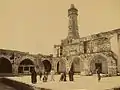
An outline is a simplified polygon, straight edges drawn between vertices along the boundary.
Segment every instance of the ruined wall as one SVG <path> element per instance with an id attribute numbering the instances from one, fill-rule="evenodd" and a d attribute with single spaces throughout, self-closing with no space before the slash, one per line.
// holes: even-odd
<path id="1" fill-rule="evenodd" d="M 42 70 L 44 69 L 43 61 L 46 60 L 49 62 L 50 69 L 52 69 L 54 66 L 54 61 L 51 55 L 34 55 L 27 53 L 18 51 L 8 50 L 2 50 L 4 49 L 0 50 L 0 60 L 1 62 L 3 57 L 4 58 L 9 61 L 11 66 L 12 66 L 12 74 L 16 74 L 17 75 L 19 73 L 23 74 L 24 73 L 19 71 L 24 70 L 28 72 L 25 72 L 30 74 L 30 71 L 32 67 L 34 67 L 37 73 Z M 20 64 L 25 61 L 25 60 L 29 60 L 29 62 L 27 61 L 28 62 L 25 64 Z M 30 62 L 32 63 L 34 64 L 26 64 L 29 63 L 30 63 Z M 25 70 L 25 68 L 28 68 L 28 70 Z M 0 68 L 2 68 L 1 66 Z"/>
<path id="2" fill-rule="evenodd" d="M 90 64 L 90 60 L 92 63 L 92 59 L 94 63 L 95 62 L 94 59 L 95 61 L 94 57 L 95 58 L 97 54 L 101 54 L 101 59 L 97 58 L 99 61 L 102 61 L 103 58 L 102 57 L 106 58 L 106 60 L 104 59 L 102 63 L 103 63 L 102 67 L 103 71 L 103 73 L 116 73 L 116 67 L 117 63 L 116 60 L 118 59 L 115 57 L 119 55 L 117 53 L 116 55 L 116 50 L 120 50 L 119 46 L 117 46 L 118 42 L 117 37 L 114 36 L 116 32 L 112 31 L 113 32 L 106 32 L 92 35 L 87 37 L 83 37 L 78 40 L 79 39 L 75 40 L 71 40 L 68 44 L 66 39 L 62 42 L 63 48 L 63 55 L 60 57 L 66 57 L 69 59 L 66 59 L 66 63 L 70 63 L 68 65 L 69 70 L 71 66 L 72 61 L 73 63 L 74 61 L 73 59 L 75 56 L 80 58 L 80 66 L 76 65 L 76 70 L 80 70 L 81 73 L 87 71 L 85 72 L 90 72 L 90 68 L 94 68 L 91 70 L 93 71 L 93 69 L 95 69 L 95 64 Z M 115 43 L 112 41 L 116 41 Z M 116 47 L 117 49 L 113 48 Z M 116 46 L 113 45 L 117 44 L 116 45 Z"/>
<path id="3" fill-rule="evenodd" d="M 118 70 L 120 73 L 120 34 L 118 34 L 118 39 L 117 37 L 118 41 Z"/>
<path id="4" fill-rule="evenodd" d="M 94 40 L 88 41 L 85 42 L 87 43 L 86 46 L 83 48 L 86 48 L 86 53 L 92 53 L 99 52 L 103 52 L 110 51 L 110 44 L 109 39 L 102 37 L 104 38 L 99 38 Z"/>
<path id="5" fill-rule="evenodd" d="M 111 44 L 111 50 L 114 54 L 116 56 L 117 62 L 118 72 L 120 72 L 120 39 L 118 34 L 116 33 L 114 33 L 110 40 Z"/>

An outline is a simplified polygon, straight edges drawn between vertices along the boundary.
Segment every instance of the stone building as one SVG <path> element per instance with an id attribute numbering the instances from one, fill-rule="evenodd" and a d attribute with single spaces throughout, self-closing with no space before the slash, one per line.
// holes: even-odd
<path id="1" fill-rule="evenodd" d="M 72 3 L 70 9 L 68 9 L 69 24 L 68 27 L 68 33 L 67 37 L 63 40 L 61 40 L 61 44 L 59 45 L 54 45 L 55 52 L 55 56 L 53 55 L 46 55 L 38 54 L 34 55 L 24 52 L 17 51 L 13 50 L 8 50 L 0 49 L 0 74 L 7 73 L 18 75 L 19 74 L 30 74 L 31 69 L 34 68 L 35 68 L 37 72 L 41 71 L 45 72 L 44 71 L 50 72 L 52 68 L 53 69 L 54 69 L 56 73 L 64 72 L 64 71 L 68 72 L 70 69 L 77 73 L 84 75 L 87 75 L 91 73 L 96 73 L 96 70 L 99 66 L 100 68 L 102 73 L 105 74 L 116 75 L 116 73 L 120 73 L 120 29 L 112 30 L 107 32 L 103 32 L 96 34 L 91 35 L 86 37 L 80 37 L 79 35 L 77 18 L 78 14 L 78 10 L 75 8 L 73 4 Z"/>
<path id="2" fill-rule="evenodd" d="M 86 37 L 81 37 L 79 36 L 78 25 L 77 21 L 78 11 L 74 6 L 72 3 L 70 9 L 68 9 L 68 19 L 69 17 L 68 33 L 67 37 L 63 40 L 61 40 L 61 44 L 59 45 L 54 45 L 55 53 L 55 60 L 56 64 L 54 64 L 56 68 L 55 67 L 56 72 L 62 72 L 67 71 L 67 73 L 70 69 L 77 73 L 84 74 L 82 75 L 87 75 L 91 73 L 93 74 L 96 73 L 96 70 L 99 66 L 100 68 L 102 73 L 105 74 L 116 75 L 117 72 L 120 72 L 120 29 L 112 30 L 107 32 L 103 32 L 96 34 L 91 35 Z"/>
<path id="3" fill-rule="evenodd" d="M 16 75 L 21 74 L 30 74 L 31 69 L 34 68 L 35 68 L 38 73 L 41 69 L 41 71 L 45 71 L 50 72 L 50 70 L 51 70 L 53 66 L 52 61 L 52 57 L 54 56 L 50 55 L 42 55 L 40 54 L 34 55 L 24 52 L 17 51 L 13 50 L 10 50 L 0 49 L 0 74 L 9 74 L 7 73 Z"/>

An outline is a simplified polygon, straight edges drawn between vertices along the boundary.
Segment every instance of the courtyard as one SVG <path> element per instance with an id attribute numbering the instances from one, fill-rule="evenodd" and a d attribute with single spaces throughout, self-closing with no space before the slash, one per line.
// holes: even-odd
<path id="1" fill-rule="evenodd" d="M 43 82 L 39 80 L 39 75 L 37 78 L 37 84 L 32 84 L 31 81 L 31 77 L 29 76 L 11 77 L 7 77 L 7 78 L 18 81 L 23 82 L 30 85 L 37 87 L 44 88 L 46 88 L 54 90 L 104 90 L 116 87 L 119 87 L 120 85 L 120 76 L 108 77 L 101 78 L 103 79 L 99 82 L 97 81 L 97 77 L 96 75 L 92 76 L 85 76 L 75 75 L 74 78 L 75 79 L 74 82 L 70 82 L 67 75 L 67 82 L 59 82 L 60 75 L 56 75 L 55 77 L 55 81 L 50 81 L 50 76 L 49 74 L 48 82 L 44 83 Z"/>

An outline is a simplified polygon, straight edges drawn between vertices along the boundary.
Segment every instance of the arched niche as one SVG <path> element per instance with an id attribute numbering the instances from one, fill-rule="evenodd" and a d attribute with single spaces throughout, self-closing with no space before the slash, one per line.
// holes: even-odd
<path id="1" fill-rule="evenodd" d="M 7 58 L 1 57 L 0 60 L 0 73 L 12 73 L 12 64 L 11 63 Z"/>
<path id="2" fill-rule="evenodd" d="M 31 71 L 35 66 L 33 61 L 29 59 L 25 59 L 21 61 L 19 66 L 18 69 L 18 73 L 30 74 Z"/>
<path id="3" fill-rule="evenodd" d="M 80 58 L 79 57 L 75 57 L 72 62 L 70 70 L 74 72 L 75 73 L 80 73 L 81 70 L 80 65 L 81 61 L 80 63 Z"/>
<path id="4" fill-rule="evenodd" d="M 61 60 L 60 59 L 57 63 L 57 73 L 61 73 L 66 71 L 66 66 L 65 61 Z"/>
<path id="5" fill-rule="evenodd" d="M 42 62 L 44 66 L 44 71 L 46 72 L 50 72 L 52 67 L 52 66 L 49 60 L 43 60 Z"/>
<path id="6" fill-rule="evenodd" d="M 97 72 L 96 71 L 99 67 L 101 72 L 101 73 L 106 74 L 108 73 L 108 66 L 107 59 L 101 55 L 97 55 L 95 56 L 94 56 L 90 63 L 90 70 L 93 74 Z"/>

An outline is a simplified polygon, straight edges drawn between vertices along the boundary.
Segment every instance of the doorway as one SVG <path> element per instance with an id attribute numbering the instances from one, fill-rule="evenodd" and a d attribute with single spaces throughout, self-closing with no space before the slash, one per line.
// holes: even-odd
<path id="1" fill-rule="evenodd" d="M 18 69 L 18 73 L 30 74 L 31 71 L 33 67 L 34 69 L 34 64 L 32 60 L 28 59 L 24 59 L 20 64 Z"/>
<path id="2" fill-rule="evenodd" d="M 49 62 L 51 61 L 45 60 L 41 62 L 43 63 L 45 72 L 50 72 L 52 67 L 51 63 Z"/>
<path id="3" fill-rule="evenodd" d="M 0 73 L 12 73 L 12 66 L 11 62 L 7 59 L 2 57 L 1 59 L 0 57 Z"/>
<path id="4" fill-rule="evenodd" d="M 100 69 L 101 74 L 102 72 L 102 63 L 95 63 L 95 69 L 101 68 Z"/>

